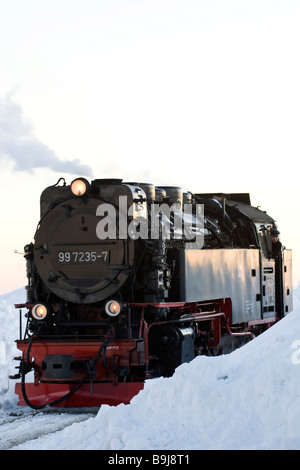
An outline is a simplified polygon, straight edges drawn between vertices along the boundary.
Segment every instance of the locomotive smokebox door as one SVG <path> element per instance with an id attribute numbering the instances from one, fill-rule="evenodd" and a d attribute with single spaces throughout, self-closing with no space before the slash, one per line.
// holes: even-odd
<path id="1" fill-rule="evenodd" d="M 133 264 L 133 240 L 127 240 L 113 239 L 101 240 L 97 237 L 96 230 L 97 221 L 96 211 L 100 201 L 92 198 L 84 200 L 84 206 L 78 199 L 66 201 L 58 205 L 44 216 L 42 224 L 37 232 L 34 251 L 34 260 L 40 275 L 45 285 L 54 293 L 64 299 L 72 302 L 85 304 L 99 301 L 113 295 L 127 281 L 129 265 Z"/>

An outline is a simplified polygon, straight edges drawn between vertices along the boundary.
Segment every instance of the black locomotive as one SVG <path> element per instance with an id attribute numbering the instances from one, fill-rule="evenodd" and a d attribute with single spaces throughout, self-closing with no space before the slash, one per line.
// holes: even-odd
<path id="1" fill-rule="evenodd" d="M 279 241 L 272 245 L 272 233 L 276 228 L 275 221 L 264 212 L 251 206 L 249 194 L 199 194 L 185 193 L 178 187 L 162 187 L 113 179 L 98 179 L 90 182 L 79 177 L 68 186 L 62 177 L 56 185 L 46 188 L 41 195 L 41 216 L 33 242 L 25 246 L 28 283 L 26 303 L 15 306 L 26 311 L 27 322 L 25 336 L 16 341 L 21 353 L 18 378 L 22 381 L 15 386 L 20 404 L 40 408 L 48 405 L 65 407 L 98 406 L 104 403 L 110 404 L 127 403 L 143 386 L 145 380 L 152 377 L 172 375 L 176 367 L 200 354 L 217 354 L 229 352 L 263 331 L 292 309 L 291 251 L 284 248 Z"/>

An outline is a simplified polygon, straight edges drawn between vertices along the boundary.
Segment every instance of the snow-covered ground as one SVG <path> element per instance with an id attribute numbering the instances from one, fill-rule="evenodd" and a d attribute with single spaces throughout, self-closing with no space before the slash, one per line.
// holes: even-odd
<path id="1" fill-rule="evenodd" d="M 171 378 L 160 378 L 147 382 L 145 389 L 135 396 L 130 405 L 120 405 L 116 407 L 104 406 L 94 415 L 79 415 L 26 411 L 19 420 L 13 418 L 21 409 L 16 407 L 17 398 L 14 394 L 14 381 L 8 381 L 7 376 L 15 373 L 12 357 L 19 354 L 13 341 L 18 337 L 18 313 L 12 305 L 23 301 L 25 293 L 22 289 L 0 297 L 0 448 L 27 449 L 66 449 L 155 450 L 234 449 L 300 449 L 300 286 L 294 290 L 294 311 L 262 335 L 230 355 L 214 357 L 198 357 L 188 364 L 182 364 Z M 9 431 L 8 418 L 14 420 L 13 431 Z M 18 423 L 22 428 L 22 438 L 18 439 Z M 6 439 L 7 445 L 1 447 L 1 439 Z M 1 422 L 6 423 L 1 434 Z M 44 431 L 41 437 L 40 428 Z"/>

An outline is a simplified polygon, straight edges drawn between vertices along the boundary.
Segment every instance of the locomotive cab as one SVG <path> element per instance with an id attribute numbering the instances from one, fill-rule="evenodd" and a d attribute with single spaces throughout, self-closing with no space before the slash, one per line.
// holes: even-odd
<path id="1" fill-rule="evenodd" d="M 278 320 L 293 309 L 292 296 L 292 255 L 291 251 L 282 246 L 279 240 L 274 243 L 272 240 L 272 230 L 278 231 L 272 225 L 261 225 L 257 224 L 257 228 L 261 249 L 262 279 L 262 308 L 263 318 L 273 317 L 275 313 Z"/>

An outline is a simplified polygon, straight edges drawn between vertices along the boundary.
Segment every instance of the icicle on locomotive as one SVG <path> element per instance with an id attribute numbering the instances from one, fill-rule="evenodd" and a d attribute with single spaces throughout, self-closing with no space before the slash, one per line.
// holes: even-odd
<path id="1" fill-rule="evenodd" d="M 272 231 L 276 229 L 274 220 L 264 212 L 251 206 L 249 194 L 198 194 L 184 193 L 177 187 L 156 187 L 151 184 L 125 183 L 121 180 L 98 179 L 91 182 L 79 177 L 68 186 L 62 178 L 56 185 L 46 188 L 41 195 L 41 217 L 33 242 L 25 247 L 28 283 L 27 302 L 15 306 L 26 309 L 27 324 L 24 338 L 17 341 L 17 348 L 22 351 L 17 377 L 22 379 L 16 386 L 20 404 L 39 409 L 45 406 L 74 407 L 127 403 L 142 389 L 145 380 L 152 377 L 172 375 L 176 367 L 200 354 L 216 354 L 229 352 L 263 331 L 292 309 L 291 251 L 280 246 L 277 254 L 272 253 Z M 201 246 L 196 246 L 197 232 L 201 239 Z M 184 227 L 180 237 L 176 234 L 179 227 Z M 151 221 L 158 230 L 154 237 Z M 199 217 L 199 206 L 205 210 Z M 202 226 L 194 222 L 201 219 Z"/>

